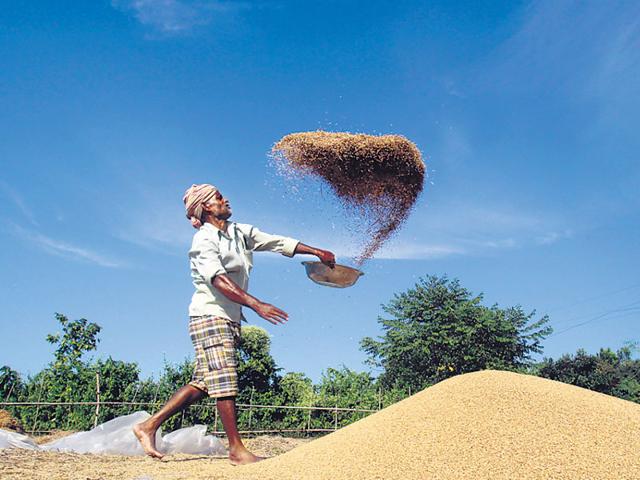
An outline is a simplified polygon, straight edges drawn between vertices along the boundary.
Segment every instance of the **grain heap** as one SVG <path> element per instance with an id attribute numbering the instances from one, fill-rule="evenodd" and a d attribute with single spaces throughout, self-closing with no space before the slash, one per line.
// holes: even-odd
<path id="1" fill-rule="evenodd" d="M 272 153 L 280 170 L 289 176 L 302 175 L 312 175 L 326 182 L 365 237 L 363 250 L 355 262 L 360 264 L 372 256 L 375 252 L 398 228 L 406 219 L 422 190 L 425 174 L 425 166 L 421 158 L 421 154 L 416 145 L 400 135 L 373 136 L 361 134 L 318 132 L 290 133 L 273 146 Z"/>
<path id="2" fill-rule="evenodd" d="M 308 480 L 437 479 L 640 479 L 640 405 L 558 382 L 509 372 L 483 371 L 451 378 L 345 428 L 272 459 L 237 469 L 238 478 L 251 479 Z"/>

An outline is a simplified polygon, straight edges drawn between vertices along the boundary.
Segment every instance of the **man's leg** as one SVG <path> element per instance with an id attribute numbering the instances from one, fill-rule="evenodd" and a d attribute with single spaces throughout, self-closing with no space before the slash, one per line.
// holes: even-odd
<path id="1" fill-rule="evenodd" d="M 235 402 L 235 397 L 223 397 L 217 399 L 217 408 L 221 418 L 225 432 L 229 442 L 229 460 L 234 465 L 240 465 L 253 463 L 264 459 L 253 454 L 244 446 L 238 432 L 237 425 Z"/>
<path id="2" fill-rule="evenodd" d="M 133 427 L 134 433 L 140 442 L 146 454 L 156 458 L 162 458 L 163 454 L 156 449 L 155 442 L 155 436 L 158 429 L 165 420 L 197 401 L 207 396 L 205 392 L 191 385 L 185 385 L 177 391 L 161 409 L 145 421 Z"/>

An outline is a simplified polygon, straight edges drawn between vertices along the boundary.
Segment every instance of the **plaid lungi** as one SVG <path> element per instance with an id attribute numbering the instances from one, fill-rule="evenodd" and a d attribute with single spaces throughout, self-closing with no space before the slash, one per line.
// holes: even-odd
<path id="1" fill-rule="evenodd" d="M 238 363 L 236 350 L 239 344 L 241 328 L 239 323 L 225 318 L 211 315 L 190 317 L 189 328 L 189 333 L 195 349 L 196 364 L 192 380 L 190 384 L 205 392 L 211 397 L 216 397 L 238 396 L 238 380 L 237 369 Z"/>

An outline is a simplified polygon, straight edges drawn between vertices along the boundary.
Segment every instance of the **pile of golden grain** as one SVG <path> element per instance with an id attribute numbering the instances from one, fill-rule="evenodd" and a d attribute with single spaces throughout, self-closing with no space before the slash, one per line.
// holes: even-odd
<path id="1" fill-rule="evenodd" d="M 239 478 L 293 480 L 452 479 L 546 479 L 640 479 L 640 405 L 558 382 L 509 372 L 484 371 L 458 376 L 440 383 L 341 430 L 272 459 L 238 469 Z"/>
<path id="2" fill-rule="evenodd" d="M 369 258 L 398 228 L 406 219 L 422 190 L 426 171 L 420 152 L 414 143 L 399 135 L 374 136 L 370 135 L 318 131 L 289 134 L 274 145 L 272 153 L 282 171 L 315 176 L 328 184 L 355 223 L 362 226 L 363 250 L 355 262 L 360 263 Z"/>

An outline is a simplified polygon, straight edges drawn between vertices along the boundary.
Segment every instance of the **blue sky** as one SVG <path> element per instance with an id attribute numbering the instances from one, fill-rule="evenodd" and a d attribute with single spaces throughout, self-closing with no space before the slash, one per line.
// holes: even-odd
<path id="1" fill-rule="evenodd" d="M 639 218 L 640 14 L 638 2 L 460 2 L 352 2 L 116 0 L 89 2 L 16 2 L 4 6 L 0 15 L 0 231 L 0 361 L 26 374 L 38 372 L 52 357 L 45 335 L 56 330 L 54 311 L 95 321 L 103 327 L 98 355 L 139 362 L 145 376 L 159 373 L 164 359 L 175 363 L 192 354 L 187 332 L 187 308 L 192 291 L 186 256 L 193 230 L 183 215 L 181 195 L 191 183 L 214 183 L 232 200 L 235 220 L 334 250 L 346 264 L 358 250 L 341 212 L 326 190 L 311 181 L 297 191 L 275 173 L 266 156 L 272 144 L 287 133 L 319 129 L 408 136 L 422 149 L 429 172 L 426 189 L 403 230 L 364 267 L 365 275 L 352 289 L 330 289 L 310 283 L 299 261 L 268 254 L 257 255 L 250 289 L 253 294 L 288 311 L 292 320 L 285 326 L 273 327 L 249 311 L 248 322 L 265 327 L 272 335 L 272 353 L 286 371 L 303 371 L 316 380 L 328 366 L 366 369 L 358 344 L 361 337 L 377 335 L 380 306 L 427 274 L 449 274 L 475 293 L 484 292 L 486 304 L 516 305 L 550 315 L 556 333 L 545 342 L 545 355 L 555 357 L 582 347 L 590 351 L 640 340 Z"/>

